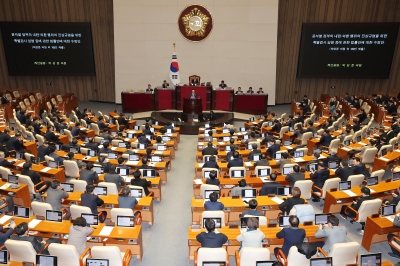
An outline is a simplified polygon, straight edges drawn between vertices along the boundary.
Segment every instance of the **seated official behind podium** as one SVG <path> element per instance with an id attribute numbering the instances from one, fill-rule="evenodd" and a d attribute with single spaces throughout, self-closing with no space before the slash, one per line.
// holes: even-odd
<path id="1" fill-rule="evenodd" d="M 253 94 L 254 92 L 252 89 L 252 87 L 249 87 L 249 90 L 245 93 L 249 94 Z"/>
<path id="2" fill-rule="evenodd" d="M 151 88 L 151 84 L 148 84 L 148 89 L 147 87 L 146 92 L 153 92 L 153 89 Z"/>
<path id="3" fill-rule="evenodd" d="M 243 94 L 243 90 L 242 92 L 241 87 L 238 87 L 238 89 L 235 93 L 235 95 L 239 94 Z"/>
<path id="4" fill-rule="evenodd" d="M 189 95 L 189 99 L 198 99 L 198 96 L 195 92 L 195 90 L 192 90 L 191 94 Z"/>
<path id="5" fill-rule="evenodd" d="M 207 230 L 207 232 L 202 232 L 196 236 L 196 240 L 201 244 L 201 247 L 214 248 L 219 248 L 221 247 L 227 242 L 228 238 L 225 234 L 221 233 L 215 233 L 215 223 L 213 219 L 206 219 L 205 222 L 205 227 Z"/>
<path id="6" fill-rule="evenodd" d="M 264 90 L 263 92 L 262 88 L 261 86 L 257 92 L 257 94 L 260 94 L 258 95 L 263 94 L 264 94 Z"/>
<path id="7" fill-rule="evenodd" d="M 170 85 L 165 81 L 167 80 L 164 80 L 162 86 L 162 88 L 166 88 Z"/>
<path id="8" fill-rule="evenodd" d="M 191 81 L 191 86 L 198 86 L 199 84 L 199 80 L 197 78 L 193 78 Z"/>
<path id="9" fill-rule="evenodd" d="M 221 84 L 219 84 L 219 88 L 225 89 L 227 86 L 224 82 L 224 79 L 223 81 L 222 79 Z"/>

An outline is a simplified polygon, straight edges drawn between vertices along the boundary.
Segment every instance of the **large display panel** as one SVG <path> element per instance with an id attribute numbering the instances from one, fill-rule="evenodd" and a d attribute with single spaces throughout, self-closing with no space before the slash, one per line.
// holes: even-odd
<path id="1" fill-rule="evenodd" d="M 43 75 L 50 76 L 95 76 L 95 69 L 92 40 L 91 23 L 86 23 L 76 22 L 71 23 L 57 22 L 1 22 L 0 26 L 7 63 L 9 74 L 11 76 L 39 76 Z"/>
<path id="2" fill-rule="evenodd" d="M 399 28 L 399 23 L 303 23 L 297 73 L 297 78 L 354 78 L 377 79 L 389 79 L 393 56 Z"/>

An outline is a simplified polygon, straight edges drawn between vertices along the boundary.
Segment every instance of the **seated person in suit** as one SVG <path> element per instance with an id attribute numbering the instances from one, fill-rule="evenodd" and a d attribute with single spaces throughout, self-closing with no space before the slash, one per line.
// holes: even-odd
<path id="1" fill-rule="evenodd" d="M 147 145 L 151 143 L 151 141 L 147 138 L 146 137 L 144 134 L 140 133 L 137 136 L 138 143 L 142 144 L 146 144 Z"/>
<path id="2" fill-rule="evenodd" d="M 323 251 L 324 250 L 328 255 L 333 245 L 337 243 L 346 243 L 347 241 L 347 231 L 345 226 L 339 226 L 339 220 L 335 215 L 331 214 L 328 217 L 328 223 L 324 225 L 320 224 L 318 229 L 315 234 L 315 238 L 323 238 L 326 240 L 323 242 L 317 242 L 317 245 L 322 247 Z"/>
<path id="3" fill-rule="evenodd" d="M 204 138 L 204 142 L 213 142 L 213 131 L 211 130 L 208 131 L 208 136 L 205 136 Z"/>
<path id="4" fill-rule="evenodd" d="M 205 162 L 202 168 L 214 168 L 219 169 L 219 167 L 216 161 L 216 157 L 214 156 L 210 156 L 208 161 Z"/>
<path id="5" fill-rule="evenodd" d="M 105 122 L 105 120 L 103 116 L 99 116 L 97 123 L 98 126 L 100 131 L 101 131 L 105 128 L 107 128 L 109 124 Z"/>
<path id="6" fill-rule="evenodd" d="M 196 94 L 195 90 L 192 90 L 191 94 L 189 95 L 189 99 L 198 99 L 198 95 Z"/>
<path id="7" fill-rule="evenodd" d="M 300 188 L 296 187 L 293 187 L 292 190 L 292 196 L 294 197 L 289 197 L 280 204 L 279 203 L 279 208 L 282 212 L 284 215 L 288 215 L 293 207 L 294 205 L 303 204 L 305 203 L 304 199 L 300 198 L 301 194 L 301 192 Z"/>
<path id="8" fill-rule="evenodd" d="M 3 93 L 1 99 L 1 104 L 5 104 L 9 103 L 9 101 L 6 96 L 6 93 Z"/>
<path id="9" fill-rule="evenodd" d="M 237 92 L 236 90 L 235 95 L 239 94 L 243 94 L 243 90 L 242 92 L 241 87 L 238 87 Z"/>
<path id="10" fill-rule="evenodd" d="M 22 241 L 26 241 L 31 243 L 36 252 L 45 255 L 49 255 L 49 251 L 48 250 L 44 250 L 46 244 L 57 243 L 61 244 L 61 243 L 60 239 L 50 238 L 46 241 L 42 240 L 42 238 L 41 237 L 31 236 L 28 235 L 29 229 L 28 224 L 25 222 L 21 222 L 23 223 L 18 224 L 16 228 L 16 235 L 11 235 L 10 239 L 15 240 Z"/>
<path id="11" fill-rule="evenodd" d="M 207 147 L 202 150 L 202 154 L 203 156 L 206 155 L 218 155 L 218 151 L 215 147 L 214 149 L 212 142 L 208 142 Z"/>
<path id="12" fill-rule="evenodd" d="M 245 215 L 258 216 L 264 216 L 264 213 L 261 211 L 257 211 L 256 209 L 258 205 L 258 203 L 256 199 L 251 199 L 249 202 L 249 206 L 250 210 L 243 211 L 240 217 L 245 217 Z"/>
<path id="13" fill-rule="evenodd" d="M 151 88 L 151 84 L 148 84 L 148 88 L 147 86 L 146 92 L 153 92 L 153 89 Z"/>
<path id="14" fill-rule="evenodd" d="M 323 160 L 325 165 L 328 166 L 329 161 L 337 161 L 339 162 L 343 159 L 339 157 L 336 154 L 337 151 L 333 149 L 329 149 L 328 152 L 329 155 Z"/>
<path id="15" fill-rule="evenodd" d="M 262 155 L 261 153 L 260 160 L 256 162 L 255 163 L 254 165 L 255 167 L 260 166 L 268 166 L 270 165 L 268 159 L 267 161 L 267 156 L 264 152 Z"/>
<path id="16" fill-rule="evenodd" d="M 191 81 L 191 86 L 198 86 L 199 85 L 199 81 L 195 76 Z"/>
<path id="17" fill-rule="evenodd" d="M 229 161 L 227 166 L 228 168 L 228 169 L 232 167 L 242 167 L 243 165 L 243 161 L 242 157 L 240 157 L 238 152 L 236 151 L 234 151 L 233 154 L 233 159 Z"/>
<path id="18" fill-rule="evenodd" d="M 253 150 L 249 153 L 248 159 L 251 161 L 253 161 L 254 155 L 258 155 L 261 154 L 261 150 L 258 149 L 258 145 L 255 143 L 253 143 L 252 146 Z"/>
<path id="19" fill-rule="evenodd" d="M 118 191 L 120 191 L 121 187 L 125 182 L 123 177 L 116 172 L 116 165 L 112 164 L 110 167 L 109 173 L 105 174 L 104 177 L 104 182 L 114 183 L 116 186 Z"/>
<path id="20" fill-rule="evenodd" d="M 133 196 L 131 195 L 131 191 L 130 187 L 126 186 L 122 188 L 122 192 L 120 196 L 118 198 L 118 202 L 119 208 L 126 208 L 133 209 L 136 204 L 138 203 L 137 199 Z"/>
<path id="21" fill-rule="evenodd" d="M 147 181 L 146 179 L 142 179 L 141 176 L 141 172 L 138 170 L 133 173 L 134 178 L 132 179 L 131 180 L 131 185 L 138 186 L 142 187 L 143 188 L 146 195 L 147 196 L 150 192 L 147 187 L 151 185 L 151 181 Z"/>
<path id="22" fill-rule="evenodd" d="M 224 79 L 223 81 L 222 79 L 221 84 L 219 84 L 219 88 L 222 88 L 223 89 L 227 87 L 228 86 L 224 83 Z"/>
<path id="23" fill-rule="evenodd" d="M 6 144 L 6 148 L 10 151 L 14 150 L 18 152 L 24 152 L 23 139 L 22 135 L 20 133 L 16 133 L 14 137 L 10 137 L 7 142 Z"/>
<path id="24" fill-rule="evenodd" d="M 329 147 L 330 144 L 332 140 L 332 136 L 331 136 L 329 131 L 327 128 L 322 134 L 321 138 L 320 139 L 320 145 L 324 146 Z"/>
<path id="25" fill-rule="evenodd" d="M 242 194 L 242 190 L 245 189 L 251 188 L 252 187 L 248 186 L 245 179 L 241 179 L 238 183 L 238 186 L 233 188 L 232 189 L 230 193 L 231 196 L 241 196 Z"/>
<path id="26" fill-rule="evenodd" d="M 264 94 L 264 92 L 262 88 L 260 87 L 257 92 L 257 94 Z"/>
<path id="27" fill-rule="evenodd" d="M 206 179 L 206 184 L 215 185 L 219 186 L 220 182 L 217 177 L 217 171 L 213 170 L 209 173 L 209 177 L 210 178 Z"/>
<path id="28" fill-rule="evenodd" d="M 275 118 L 274 123 L 271 129 L 272 132 L 276 132 L 279 133 L 282 126 L 278 119 L 276 119 Z"/>
<path id="29" fill-rule="evenodd" d="M 215 233 L 215 223 L 213 219 L 206 219 L 205 222 L 205 227 L 207 230 L 207 232 L 202 232 L 196 236 L 196 240 L 201 244 L 201 247 L 214 248 L 219 248 L 221 247 L 227 242 L 228 238 L 225 234 L 221 233 Z"/>
<path id="30" fill-rule="evenodd" d="M 112 153 L 113 151 L 110 147 L 109 149 L 110 144 L 111 143 L 107 141 L 103 143 L 103 148 L 99 150 L 99 153 Z"/>
<path id="31" fill-rule="evenodd" d="M 232 143 L 230 146 L 229 144 L 230 150 L 231 151 L 227 152 L 226 159 L 228 162 L 232 160 L 233 160 L 233 155 L 236 150 L 240 148 L 236 146 L 238 145 L 233 145 Z"/>
<path id="32" fill-rule="evenodd" d="M 80 127 L 79 129 L 80 125 L 80 122 L 76 122 L 75 125 L 71 130 L 71 135 L 74 137 L 78 137 L 80 132 Z"/>
<path id="33" fill-rule="evenodd" d="M 267 151 L 272 159 L 273 158 L 274 158 L 276 152 L 280 150 L 280 145 L 278 144 L 276 144 L 275 139 L 271 138 L 270 137 L 269 141 L 268 141 L 270 146 L 267 150 Z"/>
<path id="34" fill-rule="evenodd" d="M 330 171 L 327 168 L 323 162 L 319 162 L 317 171 L 313 170 L 310 175 L 310 177 L 314 182 L 314 186 L 316 186 L 322 189 L 326 180 L 329 178 Z M 320 198 L 313 194 L 313 198 L 312 201 L 315 202 L 319 202 L 320 200 Z M 321 191 L 316 188 L 313 188 L 314 191 L 320 192 Z"/>
<path id="35" fill-rule="evenodd" d="M 13 224 L 9 223 L 8 225 L 0 226 L 0 245 L 3 246 L 4 246 L 6 240 L 14 233 L 14 229 L 16 228 L 16 224 L 14 222 Z M 5 250 L 6 249 L 5 247 L 1 250 Z M 8 229 L 6 232 L 5 229 Z"/>
<path id="36" fill-rule="evenodd" d="M 86 192 L 82 194 L 81 195 L 81 206 L 85 206 L 90 208 L 93 215 L 94 214 L 98 214 L 99 216 L 99 220 L 102 224 L 105 220 L 107 215 L 107 211 L 102 211 L 98 212 L 97 206 L 101 206 L 105 203 L 104 202 L 99 196 L 94 194 L 95 185 L 90 184 L 86 186 Z"/>
<path id="37" fill-rule="evenodd" d="M 271 194 L 276 194 L 277 192 L 277 187 L 281 187 L 282 186 L 279 182 L 275 182 L 277 178 L 277 175 L 274 173 L 273 172 L 270 176 L 270 178 L 271 182 L 266 182 L 260 190 L 259 195 L 261 196 L 265 196 Z"/>
<path id="38" fill-rule="evenodd" d="M 98 143 L 95 143 L 93 138 L 90 137 L 88 140 L 90 141 L 84 145 L 86 146 L 83 147 L 93 150 L 95 150 L 97 153 L 99 150 Z"/>
<path id="39" fill-rule="evenodd" d="M 87 182 L 87 184 L 93 184 L 93 182 L 99 178 L 97 172 L 92 168 L 94 167 L 93 163 L 89 162 L 86 166 L 87 167 L 80 172 L 80 177 L 79 179 Z M 103 156 L 102 158 L 104 158 Z"/>
<path id="40" fill-rule="evenodd" d="M 275 235 L 279 239 L 283 238 L 284 239 L 284 243 L 282 247 L 283 248 L 275 248 L 274 251 L 274 255 L 278 254 L 279 250 L 281 249 L 287 258 L 289 251 L 289 249 L 293 246 L 297 244 L 299 244 L 303 242 L 306 235 L 306 233 L 304 229 L 300 228 L 298 228 L 299 222 L 299 220 L 297 216 L 292 215 L 289 217 L 289 221 L 290 227 L 288 227 L 284 228 Z"/>
<path id="41" fill-rule="evenodd" d="M 224 209 L 224 205 L 220 202 L 218 202 L 218 193 L 214 192 L 212 192 L 209 196 L 210 201 L 206 201 L 204 204 L 204 207 L 206 211 L 215 210 L 222 210 Z"/>
<path id="42" fill-rule="evenodd" d="M 54 128 L 53 126 L 49 126 L 47 129 L 47 131 L 45 135 L 45 139 L 50 142 L 54 142 L 55 143 L 59 141 L 59 137 L 54 133 Z"/>
<path id="43" fill-rule="evenodd" d="M 342 181 L 347 181 L 347 180 L 349 176 L 354 174 L 354 169 L 350 166 L 348 164 L 348 160 L 342 160 L 339 167 L 335 172 L 335 173 L 341 180 Z"/>
<path id="44" fill-rule="evenodd" d="M 248 91 L 246 93 L 251 94 L 255 93 L 254 92 L 252 88 L 253 87 L 249 87 Z"/>
<path id="45" fill-rule="evenodd" d="M 104 128 L 100 135 L 99 136 L 106 140 L 109 140 L 107 141 L 111 142 L 113 138 L 112 137 L 110 134 L 110 129 L 108 128 Z"/>
<path id="46" fill-rule="evenodd" d="M 356 211 L 358 211 L 360 207 L 363 202 L 369 200 L 373 200 L 374 198 L 370 196 L 370 189 L 367 187 L 362 187 L 361 190 L 362 195 L 357 201 L 353 201 L 353 202 L 350 207 Z M 347 215 L 346 214 L 345 211 L 348 206 L 344 205 L 341 209 L 340 215 L 343 219 L 347 219 L 347 216 L 351 217 L 351 218 L 355 218 L 356 217 L 356 213 L 353 210 L 349 209 L 347 211 Z"/>
<path id="47" fill-rule="evenodd" d="M 279 167 L 279 170 L 282 174 L 283 172 L 283 168 L 286 164 L 290 164 L 292 160 L 288 159 L 289 154 L 287 152 L 283 152 L 282 154 L 281 152 L 281 158 L 280 160 L 276 160 L 276 165 L 280 166 Z"/>
<path id="48" fill-rule="evenodd" d="M 365 178 L 365 179 L 369 177 L 370 177 L 370 173 L 368 169 L 366 167 L 361 161 L 360 157 L 354 157 L 353 160 L 353 170 L 355 175 L 359 174 L 363 174 Z"/>
<path id="49" fill-rule="evenodd" d="M 169 85 L 170 84 L 166 82 L 168 81 L 164 80 L 162 86 L 162 88 L 167 88 Z"/>
<path id="50" fill-rule="evenodd" d="M 0 166 L 6 167 L 11 166 L 17 161 L 15 160 L 13 160 L 9 162 L 9 161 L 5 159 L 5 153 L 2 151 L 0 151 Z"/>
<path id="51" fill-rule="evenodd" d="M 304 173 L 300 172 L 300 168 L 299 165 L 295 165 L 294 164 L 293 169 L 288 175 L 286 175 L 285 179 L 290 182 L 290 186 L 293 187 L 297 180 L 298 181 L 305 180 L 305 176 Z"/>
<path id="52" fill-rule="evenodd" d="M 57 164 L 59 165 L 63 165 L 64 159 L 59 156 L 56 152 L 56 148 L 55 145 L 50 145 L 52 146 L 49 146 L 50 153 L 49 156 L 53 158 L 55 162 L 59 163 Z"/>

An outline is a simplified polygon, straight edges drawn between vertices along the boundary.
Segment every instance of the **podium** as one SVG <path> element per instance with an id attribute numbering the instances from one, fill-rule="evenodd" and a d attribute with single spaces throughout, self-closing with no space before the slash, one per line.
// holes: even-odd
<path id="1" fill-rule="evenodd" d="M 198 96 L 198 97 L 202 99 L 202 110 L 210 110 L 211 108 L 212 97 L 211 90 L 211 86 L 177 86 L 176 89 L 176 109 L 179 110 L 183 110 L 184 99 L 189 98 L 192 91 L 192 90 L 196 90 L 195 91 Z"/>
<path id="2" fill-rule="evenodd" d="M 190 99 L 186 98 L 185 100 L 184 98 L 183 109 L 183 113 L 186 114 L 197 115 L 202 113 L 202 99 Z"/>

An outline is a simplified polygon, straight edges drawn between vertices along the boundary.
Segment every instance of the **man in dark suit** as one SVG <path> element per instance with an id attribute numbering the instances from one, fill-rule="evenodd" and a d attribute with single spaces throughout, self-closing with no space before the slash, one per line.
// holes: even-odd
<path id="1" fill-rule="evenodd" d="M 261 154 L 261 150 L 257 149 L 258 147 L 259 146 L 255 143 L 253 143 L 252 146 L 253 150 L 249 153 L 248 158 L 251 161 L 253 161 L 254 157 L 254 155 L 259 155 Z"/>
<path id="2" fill-rule="evenodd" d="M 93 184 L 93 182 L 99 178 L 97 172 L 92 168 L 94 167 L 93 163 L 89 163 L 86 165 L 86 169 L 83 169 L 80 174 L 80 180 L 83 180 L 87 182 L 87 184 Z"/>
<path id="3" fill-rule="evenodd" d="M 191 86 L 198 86 L 199 85 L 199 81 L 195 76 L 191 81 Z"/>
<path id="4" fill-rule="evenodd" d="M 268 166 L 270 165 L 267 159 L 267 155 L 263 153 L 262 155 L 261 153 L 260 160 L 254 163 L 256 164 L 254 165 L 255 167 L 260 166 Z"/>
<path id="5" fill-rule="evenodd" d="M 10 138 L 10 130 L 6 129 L 1 133 L 0 134 L 0 145 L 3 145 L 7 143 Z"/>
<path id="6" fill-rule="evenodd" d="M 209 172 L 209 178 L 206 179 L 206 184 L 215 185 L 219 186 L 220 182 L 218 178 L 217 177 L 217 171 L 213 170 Z"/>
<path id="7" fill-rule="evenodd" d="M 40 161 L 44 161 L 45 160 L 44 157 L 46 155 L 50 155 L 51 151 L 50 153 L 49 145 L 48 141 L 44 141 L 44 143 L 38 147 L 38 156 Z"/>
<path id="8" fill-rule="evenodd" d="M 162 86 L 162 88 L 166 88 L 170 85 L 165 81 L 167 80 L 164 80 Z"/>
<path id="9" fill-rule="evenodd" d="M 92 149 L 90 150 L 95 150 L 97 152 L 99 151 L 98 144 L 94 142 L 94 139 L 93 138 L 89 138 L 89 142 L 85 144 L 85 148 Z"/>
<path id="10" fill-rule="evenodd" d="M 358 199 L 358 201 L 353 201 L 352 205 L 350 207 L 356 211 L 358 211 L 360 207 L 363 202 L 369 200 L 373 200 L 374 198 L 370 196 L 370 189 L 367 187 L 362 187 L 361 190 L 362 194 L 361 198 Z M 343 205 L 341 209 L 340 216 L 345 219 L 346 219 L 348 215 L 349 217 L 353 218 L 356 217 L 356 213 L 353 210 L 349 209 L 347 211 L 347 215 L 345 212 L 348 206 L 347 205 Z"/>
<path id="11" fill-rule="evenodd" d="M 286 199 L 280 205 L 279 203 L 279 208 L 282 212 L 285 215 L 289 214 L 293 206 L 306 203 L 304 202 L 306 201 L 302 198 L 300 198 L 301 194 L 301 192 L 300 188 L 296 187 L 293 187 L 292 192 L 293 197 L 289 197 Z"/>
<path id="12" fill-rule="evenodd" d="M 198 95 L 196 94 L 195 90 L 192 90 L 191 94 L 189 95 L 189 99 L 198 99 Z"/>
<path id="13" fill-rule="evenodd" d="M 107 141 L 103 143 L 103 148 L 99 150 L 99 153 L 112 153 L 113 151 L 113 150 L 109 148 L 110 142 Z"/>
<path id="14" fill-rule="evenodd" d="M 219 167 L 216 161 L 216 157 L 214 156 L 210 156 L 208 161 L 205 162 L 202 168 L 214 168 L 219 169 Z"/>
<path id="15" fill-rule="evenodd" d="M 108 127 L 109 124 L 107 123 L 105 123 L 103 115 L 102 117 L 101 115 L 98 119 L 97 123 L 99 128 L 99 130 L 103 130 L 103 129 Z"/>
<path id="16" fill-rule="evenodd" d="M 104 201 L 97 195 L 94 194 L 94 190 L 95 186 L 89 183 L 86 187 L 86 193 L 81 194 L 81 206 L 85 206 L 90 208 L 93 215 L 94 214 L 98 214 L 99 220 L 100 222 L 104 222 L 106 218 L 108 212 L 104 211 L 98 212 L 98 211 L 97 207 L 100 206 L 104 205 Z"/>
<path id="17" fill-rule="evenodd" d="M 32 125 L 34 129 L 34 132 L 37 134 L 41 134 L 41 130 L 40 130 L 42 126 L 38 117 L 34 117 L 33 119 L 33 123 Z"/>
<path id="18" fill-rule="evenodd" d="M 338 162 L 342 161 L 342 158 L 337 156 L 335 151 L 331 150 L 329 150 L 328 153 L 329 155 L 324 160 L 325 167 L 326 166 L 328 166 L 329 161 L 338 161 Z"/>
<path id="19" fill-rule="evenodd" d="M 14 161 L 9 162 L 8 160 L 5 160 L 5 154 L 4 152 L 0 151 L 0 166 L 6 167 L 11 166 L 16 162 Z"/>
<path id="20" fill-rule="evenodd" d="M 153 89 L 151 88 L 151 84 L 148 84 L 148 89 L 147 87 L 146 92 L 153 92 Z"/>
<path id="21" fill-rule="evenodd" d="M 134 178 L 132 179 L 131 180 L 131 185 L 138 186 L 142 187 L 143 188 L 146 195 L 148 195 L 150 193 L 147 187 L 151 185 L 151 181 L 147 181 L 146 179 L 142 179 L 141 176 L 141 172 L 138 170 L 133 173 Z"/>
<path id="22" fill-rule="evenodd" d="M 196 236 L 197 241 L 201 243 L 201 247 L 214 248 L 219 248 L 221 247 L 227 242 L 228 238 L 225 234 L 221 233 L 215 233 L 215 224 L 214 220 L 210 219 L 206 219 L 205 222 L 205 227 L 207 230 L 207 232 L 202 232 Z"/>
<path id="23" fill-rule="evenodd" d="M 203 156 L 206 155 L 217 155 L 218 153 L 217 149 L 212 146 L 212 142 L 208 142 L 207 147 L 202 150 L 202 154 Z"/>
<path id="24" fill-rule="evenodd" d="M 313 120 L 312 122 L 311 119 L 308 123 L 308 127 L 309 126 L 306 130 L 306 132 L 312 132 L 313 135 L 313 137 L 316 132 L 317 134 L 317 130 L 314 126 Z"/>
<path id="25" fill-rule="evenodd" d="M 280 145 L 276 144 L 275 140 L 271 138 L 269 141 L 270 146 L 267 150 L 267 151 L 272 159 L 273 158 L 274 158 L 276 152 L 280 150 Z"/>
<path id="26" fill-rule="evenodd" d="M 279 133 L 281 129 L 282 126 L 278 119 L 275 119 L 274 121 L 274 125 L 272 126 L 271 131 Z"/>
<path id="27" fill-rule="evenodd" d="M 317 171 L 313 170 L 310 176 L 311 180 L 312 178 L 314 182 L 314 185 L 322 189 L 326 180 L 329 178 L 330 171 L 326 168 L 323 162 L 320 162 L 318 165 L 318 169 Z M 313 196 L 313 202 L 319 202 L 320 198 L 314 195 Z M 317 192 L 321 191 L 315 188 L 314 187 L 314 191 L 319 191 Z"/>
<path id="28" fill-rule="evenodd" d="M 21 134 L 17 133 L 14 137 L 12 137 L 7 141 L 6 146 L 6 147 L 9 151 L 14 150 L 18 152 L 23 152 L 24 150 L 23 142 L 23 138 L 22 138 Z"/>
<path id="29" fill-rule="evenodd" d="M 54 127 L 50 125 L 49 126 L 47 129 L 47 131 L 45 135 L 45 138 L 47 141 L 56 143 L 59 142 L 59 138 L 54 132 Z"/>
<path id="30" fill-rule="evenodd" d="M 1 104 L 5 104 L 9 103 L 9 100 L 7 98 L 5 93 L 3 93 L 1 99 Z"/>
<path id="31" fill-rule="evenodd" d="M 301 113 L 297 112 L 295 117 L 294 118 L 294 124 L 299 123 L 304 123 L 304 116 L 303 116 L 299 114 Z"/>
<path id="32" fill-rule="evenodd" d="M 146 136 L 146 135 L 150 135 L 153 136 L 153 132 L 150 130 L 150 126 L 147 124 L 146 123 L 145 128 L 142 133 Z"/>
<path id="33" fill-rule="evenodd" d="M 226 159 L 228 162 L 232 160 L 233 160 L 233 155 L 236 150 L 240 148 L 237 147 L 237 145 L 231 144 L 230 146 L 229 144 L 230 150 L 231 151 L 227 152 Z"/>
<path id="34" fill-rule="evenodd" d="M 76 122 L 75 125 L 71 130 L 71 135 L 74 137 L 78 137 L 80 132 L 80 128 L 78 127 L 80 127 L 80 123 L 78 122 Z"/>
<path id="35" fill-rule="evenodd" d="M 127 129 L 129 126 L 129 120 L 127 119 L 126 118 L 123 113 L 120 113 L 118 118 L 117 120 L 119 125 L 121 126 L 125 126 Z"/>
<path id="36" fill-rule="evenodd" d="M 277 177 L 278 176 L 274 173 L 273 172 L 270 176 L 270 178 L 271 182 L 266 182 L 260 190 L 259 195 L 261 196 L 265 196 L 271 194 L 277 194 L 277 187 L 281 187 L 282 186 L 279 182 L 275 182 Z"/>
<path id="37" fill-rule="evenodd" d="M 282 250 L 286 257 L 288 256 L 289 250 L 294 245 L 302 243 L 304 239 L 306 234 L 304 229 L 300 228 L 298 228 L 299 222 L 299 220 L 297 216 L 291 215 L 289 219 L 289 221 L 290 227 L 284 228 L 279 232 L 275 235 L 279 239 L 283 238 L 284 239 L 284 243 L 282 247 L 283 248 L 275 248 L 274 251 L 275 257 L 277 253 L 278 255 L 279 250 Z"/>
<path id="38" fill-rule="evenodd" d="M 49 156 L 53 158 L 55 162 L 59 163 L 57 164 L 59 165 L 63 165 L 64 159 L 59 156 L 56 152 L 56 147 L 53 145 L 52 144 L 49 148 L 50 152 Z"/>
<path id="39" fill-rule="evenodd" d="M 298 165 L 294 165 L 293 168 L 293 170 L 287 175 L 286 175 L 285 179 L 290 182 L 290 186 L 293 187 L 296 181 L 305 180 L 305 174 L 300 172 L 300 167 Z"/>
<path id="40" fill-rule="evenodd" d="M 234 151 L 233 154 L 233 159 L 229 161 L 227 166 L 228 168 L 235 167 L 242 167 L 243 165 L 243 159 L 240 157 L 238 152 L 236 151 Z"/>
<path id="41" fill-rule="evenodd" d="M 340 176 L 341 181 L 347 181 L 347 180 L 349 176 L 354 174 L 354 169 L 348 165 L 348 161 L 347 160 L 343 160 L 340 162 L 340 166 L 335 172 L 335 173 L 339 178 Z"/>
<path id="42" fill-rule="evenodd" d="M 305 104 L 304 106 L 300 108 L 303 112 L 303 115 L 307 115 L 306 114 L 311 112 L 311 108 L 310 108 L 309 104 Z"/>
<path id="43" fill-rule="evenodd" d="M 116 186 L 118 191 L 120 191 L 121 187 L 124 183 L 125 182 L 123 177 L 119 175 L 116 171 L 116 165 L 111 165 L 109 172 L 110 173 L 105 174 L 104 177 L 104 182 L 114 183 Z"/>
<path id="44" fill-rule="evenodd" d="M 368 177 L 370 177 L 370 174 L 368 170 L 363 163 L 362 163 L 360 158 L 359 157 L 355 157 L 353 160 L 354 167 L 353 168 L 354 174 L 360 174 L 364 175 L 365 179 Z"/>
<path id="45" fill-rule="evenodd" d="M 289 115 L 289 118 L 287 122 L 283 124 L 285 125 L 283 126 L 288 126 L 289 128 L 293 128 L 294 126 L 295 121 L 294 121 L 293 117 L 294 119 L 293 115 Z"/>
<path id="46" fill-rule="evenodd" d="M 222 79 L 221 84 L 219 84 L 219 88 L 222 88 L 223 89 L 227 87 L 228 86 L 224 83 L 224 79 L 223 81 Z"/>
<path id="47" fill-rule="evenodd" d="M 332 140 L 332 136 L 329 134 L 329 130 L 327 128 L 323 133 L 320 139 L 320 145 L 328 147 L 330 144 Z"/>
<path id="48" fill-rule="evenodd" d="M 249 87 L 248 91 L 245 93 L 249 94 L 253 94 L 254 92 L 252 89 L 252 87 Z"/>
<path id="49" fill-rule="evenodd" d="M 74 107 L 75 115 L 79 118 L 77 119 L 82 119 L 83 117 L 82 112 L 80 111 L 78 106 Z M 77 122 L 76 120 L 75 122 Z"/>
<path id="50" fill-rule="evenodd" d="M 391 100 L 390 100 L 385 108 L 386 109 L 388 114 L 390 115 L 398 113 L 397 112 L 397 110 L 395 105 L 393 101 Z"/>

